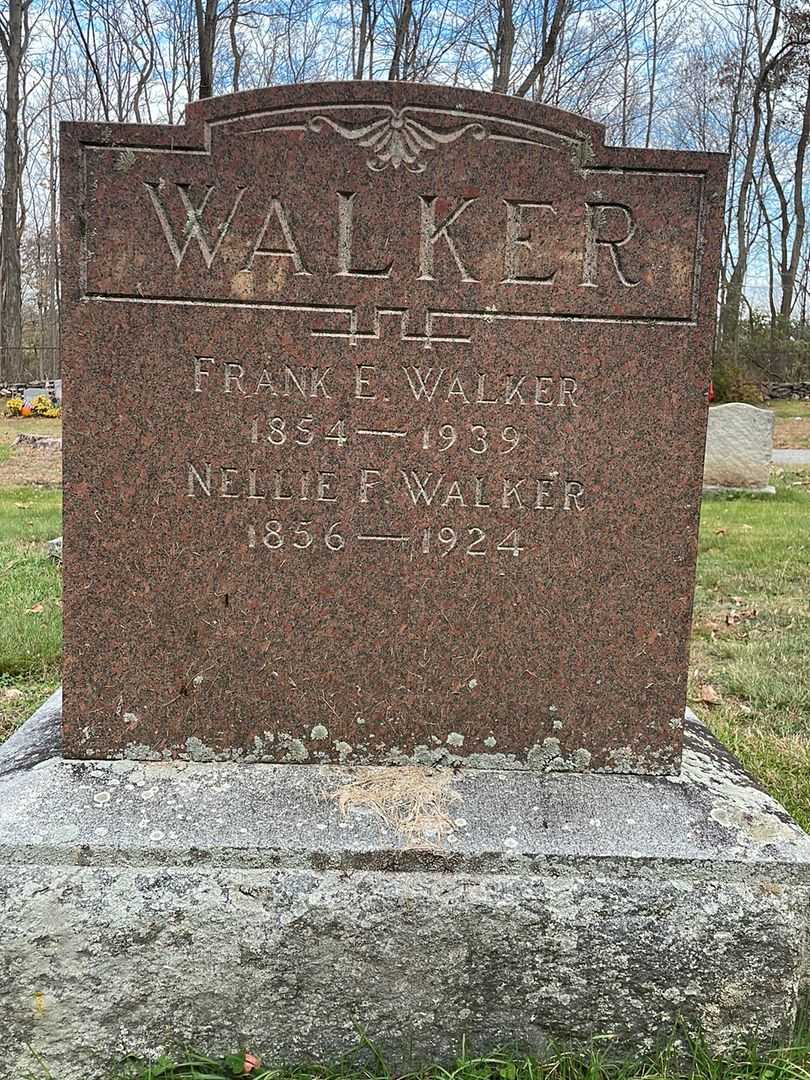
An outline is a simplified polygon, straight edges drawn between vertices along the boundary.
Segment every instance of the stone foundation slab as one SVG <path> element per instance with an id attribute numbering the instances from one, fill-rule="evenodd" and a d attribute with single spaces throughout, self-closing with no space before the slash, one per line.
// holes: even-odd
<path id="1" fill-rule="evenodd" d="M 807 961 L 810 841 L 780 806 L 751 783 L 734 760 L 694 721 L 688 721 L 683 770 L 677 778 L 473 771 L 454 773 L 445 793 L 450 832 L 429 826 L 409 839 L 370 808 L 340 809 L 338 796 L 365 771 L 340 767 L 41 760 L 28 748 L 5 775 L 0 761 L 0 1078 L 18 1080 L 34 1065 L 31 1047 L 60 1080 L 91 1080 L 124 1051 L 149 1055 L 183 1043 L 216 1054 L 248 1046 L 269 1062 L 339 1057 L 366 1035 L 398 1066 L 451 1057 L 460 1050 L 515 1045 L 540 1052 L 548 1041 L 608 1036 L 617 1053 L 649 1050 L 680 1022 L 721 1052 L 749 1039 L 789 1039 Z M 55 709 L 32 721 L 48 737 Z"/>

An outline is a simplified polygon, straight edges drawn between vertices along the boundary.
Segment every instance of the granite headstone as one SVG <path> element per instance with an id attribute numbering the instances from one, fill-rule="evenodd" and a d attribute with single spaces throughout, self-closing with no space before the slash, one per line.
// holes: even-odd
<path id="1" fill-rule="evenodd" d="M 278 88 L 190 104 L 185 127 L 66 123 L 62 128 L 65 444 L 65 745 L 68 756 L 374 763 L 434 762 L 671 774 L 679 765 L 724 178 L 721 155 L 605 148 L 603 127 L 573 115 L 508 97 L 424 86 L 353 83 Z"/>

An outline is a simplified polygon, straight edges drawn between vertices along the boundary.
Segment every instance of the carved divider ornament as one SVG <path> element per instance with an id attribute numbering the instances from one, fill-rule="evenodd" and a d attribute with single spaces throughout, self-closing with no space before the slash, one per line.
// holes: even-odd
<path id="1" fill-rule="evenodd" d="M 434 151 L 443 145 L 452 144 L 468 132 L 476 141 L 482 141 L 488 137 L 488 130 L 481 123 L 467 123 L 453 130 L 438 130 L 418 122 L 408 115 L 408 107 L 392 111 L 382 118 L 369 124 L 351 127 L 340 123 L 324 115 L 316 115 L 308 121 L 308 129 L 317 133 L 327 126 L 345 139 L 358 142 L 362 146 L 374 152 L 367 162 L 367 167 L 374 172 L 385 170 L 389 165 L 398 170 L 403 164 L 411 173 L 422 173 L 427 165 L 418 159 L 424 151 Z"/>

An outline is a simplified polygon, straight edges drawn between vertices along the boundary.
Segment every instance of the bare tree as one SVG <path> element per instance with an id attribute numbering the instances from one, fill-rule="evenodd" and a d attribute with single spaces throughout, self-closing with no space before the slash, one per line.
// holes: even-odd
<path id="1" fill-rule="evenodd" d="M 778 253 L 773 259 L 779 270 L 781 296 L 778 315 L 783 325 L 787 323 L 793 310 L 796 280 L 805 234 L 806 218 L 804 182 L 805 163 L 810 135 L 810 61 L 798 43 L 794 49 L 793 64 L 785 64 L 781 77 L 773 78 L 765 93 L 767 118 L 763 143 L 771 184 L 777 200 L 780 226 L 780 241 Z M 799 100 L 790 99 L 787 109 L 788 117 L 801 116 L 801 126 L 791 154 L 787 155 L 786 167 L 780 170 L 776 161 L 773 135 L 776 104 L 781 93 L 790 89 L 794 81 L 798 82 Z M 792 26 L 800 43 L 802 31 L 808 29 L 808 16 L 792 12 Z M 787 188 L 781 176 L 787 176 L 792 182 L 792 194 Z"/>
<path id="2" fill-rule="evenodd" d="M 393 49 L 388 75 L 388 80 L 401 80 L 404 76 L 404 57 L 409 35 L 413 13 L 413 5 L 412 0 L 401 0 L 395 15 Z"/>
<path id="3" fill-rule="evenodd" d="M 23 61 L 30 38 L 29 13 L 32 0 L 10 0 L 7 15 L 0 15 L 0 42 L 6 65 L 5 101 L 3 110 L 4 126 L 3 180 L 0 231 L 0 376 L 4 363 L 19 364 L 22 339 L 21 300 L 21 270 L 19 232 L 20 191 L 22 170 L 20 128 L 19 124 Z"/>
<path id="4" fill-rule="evenodd" d="M 375 35 L 380 12 L 376 0 L 350 0 L 350 13 L 352 44 L 352 79 L 373 78 L 373 62 Z"/>
<path id="5" fill-rule="evenodd" d="M 562 31 L 565 18 L 570 11 L 574 0 L 543 0 L 543 30 L 541 48 L 529 71 L 515 90 L 516 96 L 524 97 L 532 91 L 537 98 L 543 100 L 545 75 L 554 55 L 558 40 Z"/>
<path id="6" fill-rule="evenodd" d="M 724 344 L 733 346 L 737 339 L 740 312 L 751 247 L 750 220 L 750 203 L 754 188 L 757 157 L 762 152 L 761 142 L 766 93 L 773 79 L 796 52 L 808 44 L 803 24 L 800 34 L 791 33 L 790 23 L 780 42 L 780 34 L 785 30 L 781 0 L 774 0 L 768 5 L 758 0 L 749 0 L 756 46 L 756 53 L 751 71 L 750 101 L 751 119 L 745 150 L 744 161 L 733 214 L 734 222 L 735 257 L 733 268 L 728 279 L 720 320 L 721 335 Z"/>
<path id="7" fill-rule="evenodd" d="M 489 50 L 492 69 L 492 76 L 491 87 L 492 91 L 500 93 L 508 93 L 511 80 L 513 57 L 515 46 L 515 26 L 513 0 L 497 0 L 497 17 L 493 47 Z"/>
<path id="8" fill-rule="evenodd" d="M 198 98 L 203 99 L 213 95 L 214 72 L 214 61 L 217 29 L 219 17 L 218 0 L 194 0 L 194 6 L 197 30 L 199 66 L 199 83 Z"/>

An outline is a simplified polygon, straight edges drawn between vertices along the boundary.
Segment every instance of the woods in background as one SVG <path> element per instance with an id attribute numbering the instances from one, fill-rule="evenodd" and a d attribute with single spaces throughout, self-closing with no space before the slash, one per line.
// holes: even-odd
<path id="1" fill-rule="evenodd" d="M 585 115 L 607 125 L 607 143 L 720 151 L 730 154 L 716 360 L 718 383 L 735 389 L 752 380 L 810 378 L 810 330 L 807 323 L 810 282 L 810 246 L 806 226 L 806 159 L 810 130 L 810 4 L 776 0 L 562 0 L 348 0 L 339 6 L 330 0 L 9 0 L 0 15 L 2 199 L 0 206 L 0 382 L 59 375 L 58 161 L 58 123 L 62 119 L 177 124 L 190 99 L 272 85 L 316 80 L 375 79 L 430 82 L 510 93 Z"/>

